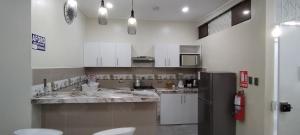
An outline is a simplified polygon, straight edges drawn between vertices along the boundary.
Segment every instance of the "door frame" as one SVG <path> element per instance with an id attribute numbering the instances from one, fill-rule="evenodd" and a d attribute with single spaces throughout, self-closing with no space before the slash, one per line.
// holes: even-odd
<path id="1" fill-rule="evenodd" d="M 281 30 L 282 28 L 293 27 L 297 27 L 299 28 L 300 26 L 292 26 L 281 24 L 279 25 L 278 25 L 280 32 L 281 33 L 277 36 L 279 37 L 273 37 L 274 39 L 274 76 L 274 81 L 273 79 L 274 84 L 274 88 L 272 102 L 271 107 L 272 105 L 273 117 L 273 135 L 281 135 L 277 132 L 279 131 L 279 127 L 280 119 L 279 120 L 280 114 L 280 81 L 280 45 L 281 47 L 280 41 L 280 37 L 282 30 Z"/>

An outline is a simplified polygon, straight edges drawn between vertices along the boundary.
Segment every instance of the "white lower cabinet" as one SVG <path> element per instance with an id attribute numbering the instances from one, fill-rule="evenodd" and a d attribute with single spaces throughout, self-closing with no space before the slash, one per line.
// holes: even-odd
<path id="1" fill-rule="evenodd" d="M 198 123 L 198 95 L 196 94 L 183 94 L 184 98 L 183 113 L 184 113 L 182 122 L 185 124 L 194 123 Z"/>
<path id="2" fill-rule="evenodd" d="M 161 94 L 160 116 L 160 124 L 166 125 L 167 124 L 196 124 L 198 121 L 198 98 L 197 94 L 193 93 L 189 94 Z"/>

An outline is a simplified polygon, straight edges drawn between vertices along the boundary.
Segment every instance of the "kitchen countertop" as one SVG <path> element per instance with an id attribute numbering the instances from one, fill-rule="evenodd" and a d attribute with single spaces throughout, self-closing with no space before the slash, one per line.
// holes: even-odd
<path id="1" fill-rule="evenodd" d="M 53 92 L 52 94 L 45 96 L 37 97 L 33 97 L 31 100 L 32 104 L 57 104 L 78 103 L 126 103 L 130 102 L 134 103 L 145 102 L 159 102 L 160 98 L 158 94 L 154 91 L 146 91 L 146 96 L 145 93 L 139 93 L 126 90 L 103 89 L 102 89 L 100 91 L 89 93 L 79 91 L 59 92 Z"/>
<path id="2" fill-rule="evenodd" d="M 158 88 L 156 89 L 158 94 L 175 94 L 190 93 L 196 93 L 194 94 L 198 93 L 198 88 L 180 88 L 172 89 L 162 88 Z"/>

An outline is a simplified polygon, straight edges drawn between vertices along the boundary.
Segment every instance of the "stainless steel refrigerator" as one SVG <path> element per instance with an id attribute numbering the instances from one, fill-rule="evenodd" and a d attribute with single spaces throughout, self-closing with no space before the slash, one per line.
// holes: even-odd
<path id="1" fill-rule="evenodd" d="M 199 88 L 198 97 L 198 135 L 236 135 L 236 123 L 233 117 L 234 111 L 234 97 L 236 90 L 237 84 L 236 73 L 206 73 L 202 72 L 200 78 L 201 78 L 198 83 Z"/>

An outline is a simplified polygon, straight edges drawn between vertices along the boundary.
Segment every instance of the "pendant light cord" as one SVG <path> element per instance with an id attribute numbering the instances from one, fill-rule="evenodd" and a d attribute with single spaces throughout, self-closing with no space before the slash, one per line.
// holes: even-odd
<path id="1" fill-rule="evenodd" d="M 104 0 L 101 0 L 101 6 L 104 7 Z"/>
<path id="2" fill-rule="evenodd" d="M 132 1 L 132 11 L 133 9 L 133 0 Z"/>
<path id="3" fill-rule="evenodd" d="M 131 13 L 131 17 L 134 18 L 134 14 L 133 5 L 133 0 L 132 1 L 132 8 Z"/>

